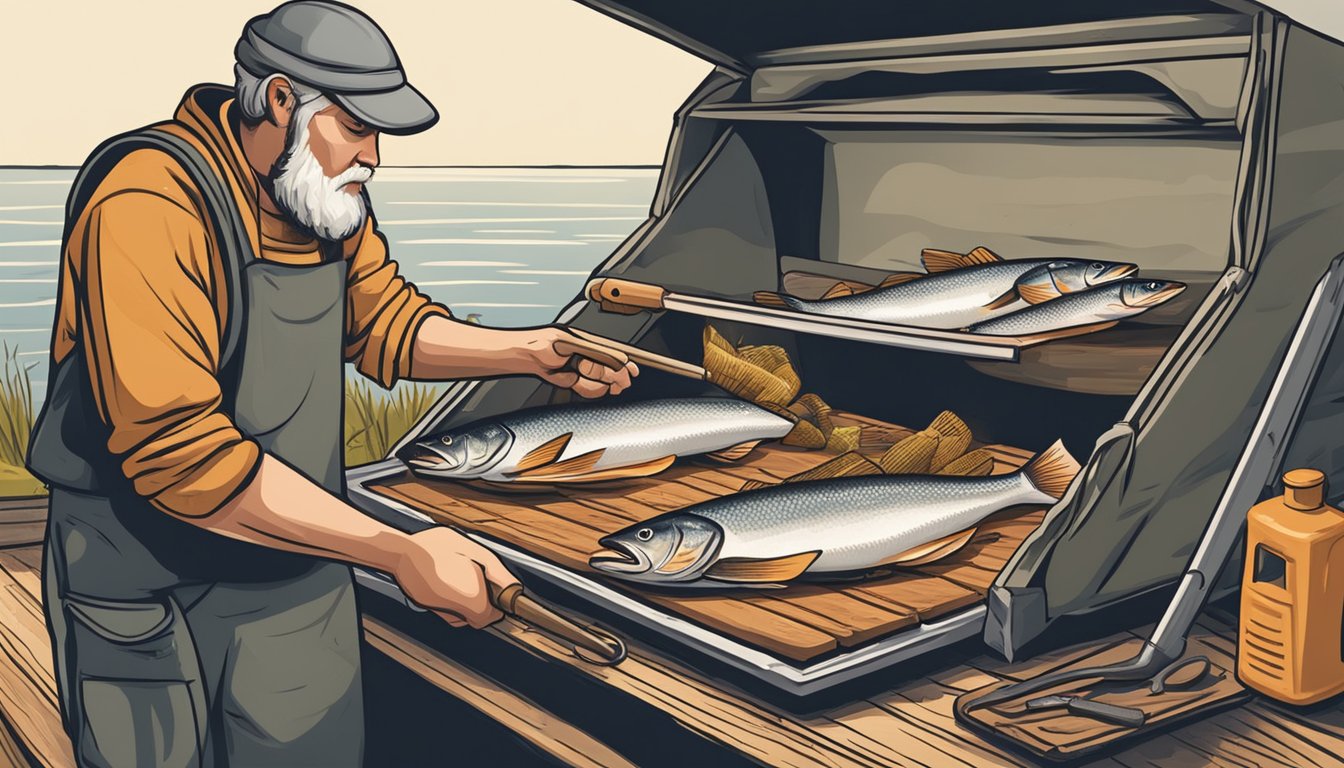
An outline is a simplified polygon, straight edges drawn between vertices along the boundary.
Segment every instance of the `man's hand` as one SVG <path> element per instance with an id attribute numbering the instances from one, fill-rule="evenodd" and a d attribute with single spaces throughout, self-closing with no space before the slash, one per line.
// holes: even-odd
<path id="1" fill-rule="evenodd" d="M 490 551 L 451 529 L 443 526 L 437 526 L 411 535 L 408 544 L 392 574 L 404 593 L 415 603 L 438 614 L 454 627 L 470 626 L 479 630 L 502 618 L 501 612 L 490 602 L 489 584 L 501 589 L 518 581 Z"/>
<path id="2" fill-rule="evenodd" d="M 638 366 L 632 362 L 625 362 L 621 368 L 612 368 L 590 359 L 569 353 L 567 348 L 589 344 L 562 328 L 548 327 L 519 332 L 527 334 L 518 349 L 529 362 L 533 374 L 558 387 L 571 390 L 582 397 L 591 398 L 618 394 L 631 386 L 631 379 L 639 374 Z"/>

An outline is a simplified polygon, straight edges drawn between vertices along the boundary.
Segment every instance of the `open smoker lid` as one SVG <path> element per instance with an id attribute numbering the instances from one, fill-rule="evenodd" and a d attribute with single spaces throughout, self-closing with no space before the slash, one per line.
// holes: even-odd
<path id="1" fill-rule="evenodd" d="M 991 0 L 740 0 L 720 2 L 668 2 L 664 0 L 578 0 L 587 5 L 717 63 L 744 71 L 758 64 L 760 53 L 790 48 L 945 35 L 1118 20 L 1165 15 L 1224 14 L 1264 6 L 1328 36 L 1344 41 L 1344 6 L 1322 0 L 1227 0 L 1220 2 L 1213 0 L 1025 0 L 1013 3 Z"/>

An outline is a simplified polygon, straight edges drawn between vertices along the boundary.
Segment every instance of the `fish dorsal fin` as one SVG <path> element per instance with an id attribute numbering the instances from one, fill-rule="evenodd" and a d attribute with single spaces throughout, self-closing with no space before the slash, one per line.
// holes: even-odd
<path id="1" fill-rule="evenodd" d="M 882 474 L 882 468 L 870 459 L 853 450 L 815 467 L 787 478 L 783 482 L 790 483 L 843 477 L 864 476 Z"/>
<path id="2" fill-rule="evenodd" d="M 1030 283 L 1021 283 L 1015 287 L 1016 293 L 1020 295 L 1022 299 L 1030 304 L 1040 304 L 1058 298 L 1059 294 L 1057 290 L 1052 290 L 1053 282 L 1051 289 Z"/>
<path id="3" fill-rule="evenodd" d="M 1022 470 L 1032 485 L 1044 493 L 1056 499 L 1061 498 L 1081 468 L 1079 464 L 1068 451 L 1060 439 L 1032 459 Z"/>
<path id="4" fill-rule="evenodd" d="M 1018 287 L 1014 286 L 1007 291 L 984 306 L 985 309 L 993 310 L 1002 308 L 1015 302 L 1021 297 Z"/>
<path id="5" fill-rule="evenodd" d="M 883 471 L 888 474 L 913 474 L 928 472 L 940 438 L 928 429 L 909 436 L 897 442 L 876 461 Z"/>
<path id="6" fill-rule="evenodd" d="M 905 567 L 910 567 L 927 564 L 949 556 L 967 544 L 976 532 L 975 527 L 912 548 L 893 557 L 885 559 L 879 564 L 886 565 L 899 565 Z"/>
<path id="7" fill-rule="evenodd" d="M 745 442 L 720 450 L 705 454 L 709 458 L 726 463 L 738 461 L 748 455 L 756 446 L 760 444 L 761 440 L 754 440 Z"/>
<path id="8" fill-rule="evenodd" d="M 921 262 L 927 273 L 934 273 L 954 270 L 966 266 L 963 262 L 964 256 L 960 253 L 930 248 L 926 248 L 921 253 Z"/>
<path id="9" fill-rule="evenodd" d="M 520 473 L 554 463 L 562 453 L 572 438 L 573 432 L 563 434 L 546 442 L 530 451 L 518 462 L 515 471 Z"/>
<path id="10" fill-rule="evenodd" d="M 988 476 L 992 471 L 994 463 L 992 454 L 983 449 L 976 449 L 953 460 L 937 471 L 937 474 L 960 476 Z"/>
<path id="11" fill-rule="evenodd" d="M 965 258 L 972 264 L 986 264 L 1000 262 L 1004 260 L 991 250 L 983 246 L 978 246 L 967 253 Z"/>
<path id="12" fill-rule="evenodd" d="M 760 480 L 747 480 L 738 491 L 743 492 L 754 490 L 771 486 L 774 483 L 770 483 Z"/>
<path id="13" fill-rule="evenodd" d="M 896 285 L 900 285 L 923 277 L 923 274 L 915 272 L 900 272 L 889 275 L 880 282 L 877 287 L 879 289 L 892 287 Z"/>
<path id="14" fill-rule="evenodd" d="M 723 581 L 752 583 L 757 582 L 774 582 L 791 580 L 801 575 L 821 554 L 820 549 L 777 558 L 725 558 L 714 564 L 705 574 L 707 578 Z"/>
<path id="15" fill-rule="evenodd" d="M 855 294 L 854 288 L 844 282 L 840 282 L 828 289 L 820 298 L 821 301 L 851 296 Z"/>
<path id="16" fill-rule="evenodd" d="M 930 469 L 936 473 L 949 463 L 966 452 L 972 439 L 971 429 L 951 411 L 944 411 L 930 424 L 929 429 L 938 433 L 940 437 L 935 451 L 930 463 Z"/>
<path id="17" fill-rule="evenodd" d="M 953 252 L 934 249 L 924 249 L 921 254 L 921 260 L 926 271 L 930 273 L 949 271 L 972 266 L 1001 262 L 1003 260 L 987 248 L 978 247 L 964 255 Z"/>
<path id="18" fill-rule="evenodd" d="M 753 293 L 753 300 L 758 304 L 763 306 L 784 308 L 789 306 L 780 293 L 767 291 L 758 291 Z"/>

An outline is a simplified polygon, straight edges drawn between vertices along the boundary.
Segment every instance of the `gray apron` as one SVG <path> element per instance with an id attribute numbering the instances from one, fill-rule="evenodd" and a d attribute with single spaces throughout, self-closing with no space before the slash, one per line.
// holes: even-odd
<path id="1" fill-rule="evenodd" d="M 81 766 L 339 766 L 362 763 L 363 711 L 359 651 L 360 633 L 350 568 L 344 564 L 252 545 L 208 532 L 152 507 L 135 493 L 106 452 L 106 429 L 95 415 L 83 354 L 77 350 L 58 366 L 30 448 L 29 467 L 52 487 L 44 560 L 44 606 L 51 635 L 62 716 Z M 335 246 L 318 266 L 290 266 L 256 260 L 222 184 L 185 141 L 142 134 L 95 154 L 72 191 L 68 223 L 78 216 L 81 184 L 85 197 L 114 160 L 145 141 L 176 156 L 204 192 L 231 279 L 231 327 L 226 331 L 223 384 L 226 413 L 267 451 L 335 494 L 342 494 L 343 347 L 346 265 Z"/>

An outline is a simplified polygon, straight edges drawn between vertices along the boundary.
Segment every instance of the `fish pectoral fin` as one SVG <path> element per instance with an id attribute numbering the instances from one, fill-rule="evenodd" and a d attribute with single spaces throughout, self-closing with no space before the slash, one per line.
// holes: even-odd
<path id="1" fill-rule="evenodd" d="M 881 565 L 897 565 L 905 567 L 909 567 L 927 564 L 949 556 L 967 544 L 976 532 L 977 528 L 972 528 L 910 549 L 895 556 L 882 561 Z"/>
<path id="2" fill-rule="evenodd" d="M 745 442 L 723 449 L 705 454 L 709 458 L 726 463 L 738 461 L 748 455 L 754 448 L 760 444 L 761 440 L 754 440 Z"/>
<path id="3" fill-rule="evenodd" d="M 1002 308 L 1015 302 L 1021 297 L 1016 286 L 1010 289 L 984 306 L 985 309 L 993 310 Z"/>
<path id="4" fill-rule="evenodd" d="M 890 275 L 883 279 L 876 287 L 878 289 L 887 288 L 909 282 L 925 276 L 924 274 L 915 272 L 898 272 Z"/>
<path id="5" fill-rule="evenodd" d="M 534 467 L 514 474 L 514 480 L 527 480 L 579 474 L 585 474 L 592 471 L 596 464 L 603 456 L 605 449 L 598 449 L 570 459 Z"/>
<path id="6" fill-rule="evenodd" d="M 607 468 L 600 470 L 557 475 L 542 475 L 532 474 L 516 477 L 514 482 L 578 483 L 582 483 L 650 476 L 659 473 L 671 466 L 677 457 L 673 455 L 641 463 Z"/>
<path id="7" fill-rule="evenodd" d="M 998 256 L 988 249 L 983 247 L 978 247 L 964 255 L 953 252 L 934 249 L 924 249 L 921 254 L 921 261 L 927 272 L 932 273 L 948 271 L 977 265 L 1001 262 L 1002 258 Z"/>
<path id="8" fill-rule="evenodd" d="M 1028 283 L 1023 283 L 1016 286 L 1015 290 L 1019 293 L 1023 300 L 1030 304 L 1037 305 L 1058 298 L 1059 293 L 1040 286 Z"/>
<path id="9" fill-rule="evenodd" d="M 515 471 L 521 473 L 554 463 L 562 453 L 572 438 L 573 432 L 563 434 L 546 442 L 530 451 L 518 462 Z"/>
<path id="10" fill-rule="evenodd" d="M 821 554 L 820 549 L 777 558 L 726 558 L 718 561 L 705 574 L 706 578 L 722 581 L 750 583 L 788 581 L 801 575 Z"/>

